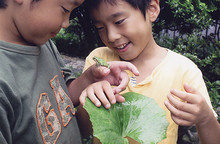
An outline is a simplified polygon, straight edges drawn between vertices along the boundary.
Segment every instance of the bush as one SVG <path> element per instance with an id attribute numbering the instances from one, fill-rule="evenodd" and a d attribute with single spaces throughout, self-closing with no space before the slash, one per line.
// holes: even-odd
<path id="1" fill-rule="evenodd" d="M 89 45 L 86 38 L 83 30 L 81 26 L 78 22 L 78 18 L 77 18 L 70 20 L 70 25 L 68 29 L 61 29 L 60 31 L 55 38 L 52 39 L 56 45 L 60 53 L 62 53 L 66 55 L 73 56 L 82 57 L 86 57 L 88 54 L 93 48 L 94 47 L 89 47 Z"/>

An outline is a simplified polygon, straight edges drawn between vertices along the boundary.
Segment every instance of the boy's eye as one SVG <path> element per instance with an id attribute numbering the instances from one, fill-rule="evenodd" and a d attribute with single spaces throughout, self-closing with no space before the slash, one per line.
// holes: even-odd
<path id="1" fill-rule="evenodd" d="M 102 25 L 98 24 L 94 24 L 96 30 L 99 31 L 103 29 L 104 27 Z"/>
<path id="2" fill-rule="evenodd" d="M 95 28 L 99 31 L 103 29 L 103 27 L 97 27 Z"/>
<path id="3" fill-rule="evenodd" d="M 123 20 L 120 20 L 114 23 L 118 25 L 124 22 L 125 19 L 121 19 Z"/>
<path id="4" fill-rule="evenodd" d="M 66 7 L 61 6 L 64 11 L 64 13 L 66 13 L 71 12 L 65 8 Z"/>

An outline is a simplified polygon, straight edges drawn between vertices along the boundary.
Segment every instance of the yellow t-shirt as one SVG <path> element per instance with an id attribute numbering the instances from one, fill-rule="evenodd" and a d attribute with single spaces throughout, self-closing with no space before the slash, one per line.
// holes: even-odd
<path id="1" fill-rule="evenodd" d="M 172 51 L 167 49 L 168 52 L 166 57 L 163 60 L 153 71 L 151 75 L 145 78 L 141 83 L 135 84 L 135 77 L 129 70 L 128 73 L 131 79 L 129 84 L 126 89 L 122 93 L 128 92 L 130 91 L 139 93 L 149 97 L 153 98 L 160 107 L 166 111 L 166 117 L 169 123 L 167 131 L 167 138 L 161 141 L 160 144 L 174 144 L 177 142 L 178 126 L 172 119 L 169 111 L 164 104 L 164 100 L 168 100 L 167 97 L 171 89 L 176 89 L 184 91 L 183 84 L 186 83 L 198 90 L 205 98 L 209 106 L 212 107 L 210 100 L 205 83 L 203 79 L 201 71 L 198 68 L 192 61 L 185 57 Z M 84 71 L 90 66 L 95 63 L 92 59 L 93 56 L 97 56 L 102 58 L 108 61 L 118 61 L 120 60 L 119 56 L 110 49 L 106 47 L 100 47 L 92 51 L 86 59 L 85 64 Z M 216 117 L 218 115 L 213 111 Z"/>

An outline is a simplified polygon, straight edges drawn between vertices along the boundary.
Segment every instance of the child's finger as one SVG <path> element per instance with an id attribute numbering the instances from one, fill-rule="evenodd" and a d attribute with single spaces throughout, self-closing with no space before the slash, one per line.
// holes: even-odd
<path id="1" fill-rule="evenodd" d="M 87 95 L 85 89 L 83 92 L 82 90 L 81 96 L 80 94 L 79 100 L 82 106 L 83 105 L 85 104 L 85 99 Z"/>
<path id="2" fill-rule="evenodd" d="M 111 106 L 108 99 L 107 99 L 106 95 L 103 91 L 102 89 L 98 89 L 100 90 L 96 90 L 95 93 L 88 94 L 88 98 L 97 106 L 97 104 L 101 102 L 106 109 L 109 109 Z M 106 91 L 105 91 L 106 93 L 108 92 Z"/>
<path id="3" fill-rule="evenodd" d="M 120 61 L 116 63 L 118 64 L 116 65 L 119 65 L 121 71 L 127 70 L 131 71 L 134 75 L 138 76 L 139 75 L 139 71 L 137 69 L 133 64 L 129 62 Z M 110 62 L 109 61 L 110 65 L 110 70 L 113 66 L 114 68 L 114 63 Z"/>
<path id="4" fill-rule="evenodd" d="M 121 76 L 120 80 L 121 78 L 121 80 L 120 84 L 116 87 L 114 87 L 115 93 L 119 93 L 125 89 L 129 82 L 129 78 L 126 72 L 122 72 Z"/>
<path id="5" fill-rule="evenodd" d="M 100 100 L 98 101 L 101 102 L 106 109 L 108 109 L 112 106 L 111 105 L 110 103 L 114 104 L 116 103 L 116 99 L 111 86 L 108 81 L 104 81 L 96 83 L 95 87 L 93 87 L 94 92 L 90 93 L 92 94 L 87 96 L 92 100 L 93 99 L 97 100 L 96 99 Z M 94 101 L 93 103 L 95 103 Z"/>
<path id="6" fill-rule="evenodd" d="M 178 109 L 172 102 L 167 102 L 166 100 L 165 105 L 171 113 L 177 117 L 182 118 L 180 119 L 184 119 L 188 121 L 193 121 L 194 117 L 192 114 L 181 110 L 182 109 Z"/>
<path id="7" fill-rule="evenodd" d="M 190 104 L 179 100 L 172 95 L 170 94 L 169 93 L 167 97 L 171 104 L 178 109 L 185 112 L 192 113 L 190 112 L 194 109 L 193 105 Z"/>
<path id="8" fill-rule="evenodd" d="M 94 94 L 94 91 L 93 90 L 88 88 L 89 89 L 85 89 L 81 94 L 79 98 L 79 100 L 82 106 L 83 105 L 85 104 L 86 97 L 89 97 L 92 102 L 98 107 L 102 106 L 101 105 L 100 101 L 98 100 Z"/>
<path id="9" fill-rule="evenodd" d="M 178 125 L 185 126 L 190 126 L 194 124 L 190 121 L 189 121 L 182 119 L 179 117 L 172 114 L 171 115 L 171 116 L 174 122 Z"/>
<path id="10" fill-rule="evenodd" d="M 98 69 L 101 77 L 102 76 L 106 76 L 110 73 L 110 69 L 103 66 L 102 66 L 98 67 Z"/>
<path id="11" fill-rule="evenodd" d="M 92 88 L 88 88 L 86 91 L 87 96 L 86 94 L 86 96 L 98 107 L 102 106 L 101 105 L 101 102 L 99 100 L 96 96 L 94 90 Z"/>
<path id="12" fill-rule="evenodd" d="M 190 87 L 186 82 L 184 85 L 184 88 L 187 93 L 196 94 L 200 94 L 197 90 L 192 87 Z"/>
<path id="13" fill-rule="evenodd" d="M 108 75 L 110 73 L 110 69 L 107 68 L 103 66 L 98 66 L 98 68 L 95 64 L 91 66 L 90 69 L 92 69 L 93 76 L 98 77 L 96 78 L 101 78 Z"/>
<path id="14" fill-rule="evenodd" d="M 108 100 L 109 100 L 111 104 L 115 104 L 116 102 L 116 98 L 113 92 L 111 85 L 106 81 L 107 82 L 103 82 L 103 89 L 105 93 L 105 94 L 108 98 Z M 102 102 L 103 101 L 99 98 L 100 99 L 102 103 L 103 103 L 105 102 Z M 100 93 L 103 93 L 101 90 Z M 108 104 L 110 103 L 105 103 L 107 104 Z"/>
<path id="15" fill-rule="evenodd" d="M 135 66 L 131 63 L 127 63 L 127 67 L 124 68 L 124 70 L 130 70 L 134 75 L 139 76 L 139 72 Z M 124 66 L 124 65 L 123 64 L 123 66 Z"/>
<path id="16" fill-rule="evenodd" d="M 179 98 L 184 101 L 187 101 L 189 103 L 195 103 L 196 102 L 196 98 L 194 94 L 188 93 L 183 91 L 172 89 L 170 92 L 171 94 Z"/>
<path id="17" fill-rule="evenodd" d="M 121 103 L 125 101 L 125 98 L 119 94 L 115 94 L 116 100 L 117 102 Z"/>

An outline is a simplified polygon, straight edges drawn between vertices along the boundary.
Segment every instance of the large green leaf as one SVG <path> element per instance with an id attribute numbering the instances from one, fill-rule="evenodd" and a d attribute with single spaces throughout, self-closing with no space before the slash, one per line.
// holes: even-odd
<path id="1" fill-rule="evenodd" d="M 128 139 L 124 137 L 129 137 L 141 143 L 149 144 L 154 143 L 160 142 L 162 139 L 166 138 L 166 132 L 168 125 L 165 114 L 165 111 L 160 108 L 153 99 L 137 93 L 130 92 L 123 94 L 126 100 L 122 103 L 117 103 L 111 106 L 112 107 L 108 110 L 103 107 L 98 108 L 87 98 L 86 102 L 84 107 L 89 114 L 93 127 L 93 135 L 99 139 L 103 144 L 128 144 Z"/>

